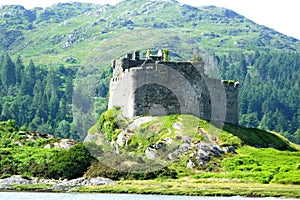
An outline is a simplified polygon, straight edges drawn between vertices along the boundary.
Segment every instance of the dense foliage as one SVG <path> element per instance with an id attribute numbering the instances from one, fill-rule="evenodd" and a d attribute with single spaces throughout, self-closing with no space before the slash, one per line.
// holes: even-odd
<path id="1" fill-rule="evenodd" d="M 91 164 L 94 159 L 89 152 L 81 142 L 73 147 L 66 151 L 62 151 L 59 153 L 54 155 L 50 160 L 48 164 L 48 168 L 47 175 L 49 178 L 62 179 L 72 179 L 80 177 L 84 176 L 83 175 Z"/>
<path id="2" fill-rule="evenodd" d="M 61 139 L 52 137 L 48 138 L 41 134 L 35 138 L 33 133 L 22 130 L 17 127 L 15 122 L 11 120 L 4 122 L 0 122 L 0 170 L 1 178 L 13 175 L 22 175 L 26 177 L 31 177 L 31 176 L 43 178 L 65 179 L 69 179 L 81 177 L 90 165 L 94 159 L 82 143 L 79 143 L 67 150 L 59 148 L 43 148 L 47 144 L 52 144 L 59 141 Z"/>
<path id="3" fill-rule="evenodd" d="M 300 57 L 298 53 L 273 51 L 266 52 L 256 51 L 245 53 L 231 53 L 227 55 L 218 56 L 219 67 L 222 75 L 226 79 L 236 79 L 241 83 L 241 87 L 239 95 L 239 103 L 240 125 L 245 127 L 254 128 L 258 127 L 265 130 L 273 130 L 281 133 L 293 142 L 300 143 L 300 106 L 299 102 L 300 96 L 300 89 L 299 85 L 300 75 Z"/>
<path id="4" fill-rule="evenodd" d="M 81 125 L 73 117 L 72 109 L 76 108 L 73 102 L 74 89 L 78 88 L 74 87 L 74 83 L 76 75 L 76 68 L 67 68 L 62 65 L 58 65 L 49 67 L 45 66 L 36 66 L 32 60 L 26 67 L 19 56 L 14 62 L 7 53 L 1 57 L 0 62 L 0 120 L 14 119 L 18 126 L 26 126 L 29 130 L 34 131 L 48 133 L 63 137 L 79 139 L 78 131 L 76 127 Z M 109 74 L 108 76 L 105 71 L 99 78 L 101 81 L 95 86 L 97 90 L 94 95 L 98 95 L 98 99 L 105 99 L 108 91 L 107 83 Z M 79 102 L 80 97 L 77 94 L 77 107 L 82 108 L 81 104 L 86 102 L 84 98 Z M 94 110 L 101 113 L 105 108 L 106 103 L 98 107 Z M 84 124 L 84 119 L 82 119 L 81 124 Z M 95 97 L 88 97 L 92 99 Z"/>

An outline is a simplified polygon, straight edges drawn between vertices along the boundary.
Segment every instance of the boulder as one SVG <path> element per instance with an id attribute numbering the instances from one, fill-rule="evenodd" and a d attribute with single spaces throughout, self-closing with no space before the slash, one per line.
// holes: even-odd
<path id="1" fill-rule="evenodd" d="M 173 141 L 171 138 L 167 137 L 168 138 L 164 138 L 163 141 L 164 141 L 169 145 L 170 145 L 174 142 Z"/>
<path id="2" fill-rule="evenodd" d="M 93 142 L 98 145 L 102 144 L 105 139 L 103 134 L 102 133 L 98 133 L 92 134 L 88 133 L 84 140 L 84 143 Z"/>
<path id="3" fill-rule="evenodd" d="M 26 179 L 22 178 L 19 176 L 13 176 L 8 178 L 2 179 L 0 179 L 0 190 L 13 190 L 15 189 L 11 186 L 13 185 L 32 184 L 44 183 L 42 184 L 48 184 L 52 185 L 52 186 L 44 190 L 47 191 L 70 191 L 75 187 L 89 186 L 108 185 L 114 184 L 114 181 L 110 179 L 106 178 L 99 177 L 93 178 L 89 180 L 83 177 L 75 179 L 69 180 L 66 179 L 62 180 L 42 179 L 34 178 L 31 180 Z"/>
<path id="4" fill-rule="evenodd" d="M 172 129 L 173 128 L 177 130 L 182 130 L 183 128 L 181 124 L 179 123 L 175 123 L 172 125 Z"/>
<path id="5" fill-rule="evenodd" d="M 24 184 L 31 184 L 31 180 L 26 179 L 22 178 L 19 176 L 11 176 L 11 177 L 3 179 L 0 179 L 0 184 L 6 185 L 10 185 L 17 184 L 17 185 Z"/>
<path id="6" fill-rule="evenodd" d="M 123 132 L 121 132 L 118 136 L 117 141 L 116 141 L 118 145 L 122 147 L 122 145 L 123 147 L 126 142 L 126 138 L 124 130 Z"/>
<path id="7" fill-rule="evenodd" d="M 114 184 L 114 181 L 110 179 L 106 178 L 98 177 L 94 178 L 91 178 L 89 182 L 89 185 L 110 185 Z"/>
<path id="8" fill-rule="evenodd" d="M 147 147 L 145 151 L 145 153 L 148 159 L 153 160 L 157 158 L 158 157 L 153 148 L 149 147 Z"/>
<path id="9" fill-rule="evenodd" d="M 75 141 L 68 139 L 61 139 L 58 145 L 59 147 L 65 149 L 69 149 L 75 145 L 77 143 Z"/>
<path id="10" fill-rule="evenodd" d="M 184 143 L 180 145 L 179 150 L 183 153 L 187 152 L 192 149 L 192 146 L 188 143 Z"/>
<path id="11" fill-rule="evenodd" d="M 163 142 L 159 141 L 160 142 L 156 142 L 155 145 L 155 149 L 159 150 L 159 149 L 163 148 L 164 144 Z"/>
<path id="12" fill-rule="evenodd" d="M 187 168 L 191 168 L 195 167 L 195 165 L 190 159 L 187 164 Z"/>
<path id="13" fill-rule="evenodd" d="M 0 190 L 14 190 L 12 189 L 14 188 L 9 185 L 4 184 L 0 184 Z"/>
<path id="14" fill-rule="evenodd" d="M 227 147 L 223 147 L 222 150 L 223 152 L 228 153 L 232 153 L 236 154 L 235 148 L 232 146 L 225 146 Z"/>

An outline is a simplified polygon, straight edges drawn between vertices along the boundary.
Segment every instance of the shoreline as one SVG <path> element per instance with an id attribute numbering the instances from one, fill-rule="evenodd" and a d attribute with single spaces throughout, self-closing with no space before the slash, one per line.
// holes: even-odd
<path id="1" fill-rule="evenodd" d="M 78 193 L 87 194 L 91 193 L 127 194 L 162 195 L 204 196 L 213 196 L 228 197 L 232 196 L 255 197 L 269 197 L 292 198 L 300 198 L 300 185 L 267 184 L 263 184 L 250 182 L 244 182 L 236 180 L 215 180 L 201 179 L 203 180 L 196 179 L 182 178 L 180 179 L 156 180 L 129 180 L 117 181 L 113 184 L 107 185 L 74 186 L 67 186 L 59 188 L 53 188 L 53 186 L 38 184 L 19 184 L 11 185 L 11 189 L 4 189 L 0 187 L 0 192 L 26 192 L 49 193 Z"/>

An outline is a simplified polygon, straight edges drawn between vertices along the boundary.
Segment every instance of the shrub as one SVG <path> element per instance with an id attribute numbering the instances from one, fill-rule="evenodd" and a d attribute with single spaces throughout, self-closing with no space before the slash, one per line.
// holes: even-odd
<path id="1" fill-rule="evenodd" d="M 57 154 L 50 160 L 49 167 L 48 177 L 50 178 L 61 179 L 72 179 L 77 178 L 82 176 L 91 164 L 94 159 L 89 152 L 82 143 L 80 143 L 67 150 L 68 151 L 63 151 Z"/>
<path id="2" fill-rule="evenodd" d="M 126 122 L 125 118 L 124 118 L 120 116 L 121 110 L 121 109 L 117 107 L 113 107 L 115 108 L 110 109 L 102 114 L 98 122 L 98 128 L 101 132 L 105 134 L 105 135 L 108 140 L 116 139 L 117 132 L 121 132 L 117 129 L 121 129 L 123 127 Z"/>

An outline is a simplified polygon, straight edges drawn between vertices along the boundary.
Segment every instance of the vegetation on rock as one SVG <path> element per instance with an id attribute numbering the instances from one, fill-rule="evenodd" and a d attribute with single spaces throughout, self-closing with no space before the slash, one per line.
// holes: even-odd
<path id="1" fill-rule="evenodd" d="M 152 117 L 149 116 L 139 117 L 130 120 L 123 118 L 119 109 L 114 108 L 103 113 L 100 118 L 97 129 L 93 128 L 93 132 L 97 132 L 98 136 L 88 141 L 87 146 L 93 144 L 97 141 L 97 137 L 101 137 L 101 142 L 92 149 L 101 149 L 95 155 L 99 161 L 92 164 L 86 175 L 90 177 L 103 176 L 116 180 L 123 179 L 148 179 L 160 177 L 167 178 L 171 173 L 171 177 L 192 177 L 198 179 L 208 179 L 213 178 L 246 181 L 264 183 L 274 183 L 299 184 L 299 177 L 294 175 L 299 173 L 299 146 L 291 143 L 281 135 L 274 133 L 251 128 L 244 128 L 227 124 L 221 130 L 208 122 L 191 115 L 176 115 Z M 116 124 L 107 129 L 103 129 L 105 123 L 109 122 Z M 113 132 L 120 128 L 122 126 L 122 131 Z M 146 153 L 150 149 L 152 153 Z M 111 133 L 113 133 L 114 137 L 111 137 Z M 119 125 L 118 121 L 123 123 Z"/>

